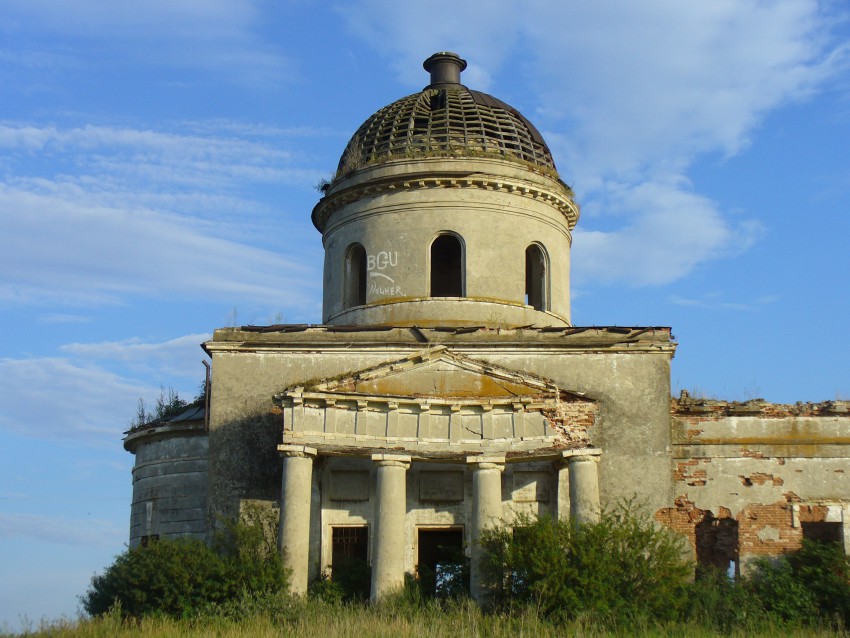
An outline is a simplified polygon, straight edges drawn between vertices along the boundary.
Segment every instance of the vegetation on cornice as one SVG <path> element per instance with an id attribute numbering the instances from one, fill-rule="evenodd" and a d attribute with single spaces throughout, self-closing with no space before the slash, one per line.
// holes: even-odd
<path id="1" fill-rule="evenodd" d="M 144 398 L 140 397 L 138 401 L 136 414 L 130 423 L 130 427 L 124 434 L 131 434 L 161 425 L 191 407 L 199 407 L 205 405 L 206 393 L 205 382 L 202 382 L 198 393 L 190 403 L 179 397 L 178 392 L 171 387 L 165 388 L 161 386 L 160 393 L 153 410 L 148 410 Z"/>

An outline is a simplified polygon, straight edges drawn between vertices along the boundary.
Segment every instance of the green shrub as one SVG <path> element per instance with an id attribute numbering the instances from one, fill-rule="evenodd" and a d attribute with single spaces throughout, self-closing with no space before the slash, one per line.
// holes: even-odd
<path id="1" fill-rule="evenodd" d="M 687 616 L 690 620 L 725 632 L 736 629 L 766 629 L 772 627 L 814 627 L 825 626 L 846 627 L 850 621 L 850 560 L 839 544 L 804 541 L 802 549 L 781 557 L 756 559 L 750 566 L 749 575 L 733 581 L 720 571 L 704 571 L 690 588 Z"/>
<path id="2" fill-rule="evenodd" d="M 239 519 L 228 519 L 223 521 L 221 527 L 213 537 L 212 547 L 214 552 L 226 559 L 230 569 L 230 576 L 240 589 L 252 593 L 265 593 L 285 590 L 288 582 L 288 576 L 279 555 L 277 544 L 279 518 L 274 511 L 254 503 L 243 506 Z"/>
<path id="3" fill-rule="evenodd" d="M 850 558 L 839 543 L 814 542 L 806 540 L 800 550 L 791 554 L 788 558 L 795 579 L 806 587 L 823 620 L 850 628 Z"/>
<path id="4" fill-rule="evenodd" d="M 217 611 L 224 612 L 247 608 L 246 597 L 266 601 L 272 606 L 278 605 L 274 599 L 286 590 L 287 576 L 276 551 L 273 526 L 262 511 L 249 509 L 241 522 L 227 522 L 211 547 L 197 539 L 159 540 L 127 550 L 118 556 L 102 575 L 95 575 L 87 592 L 81 598 L 83 609 L 92 616 L 102 615 L 118 604 L 123 617 L 140 618 L 147 615 L 163 615 L 175 618 L 184 618 Z"/>
<path id="5" fill-rule="evenodd" d="M 603 622 L 622 624 L 642 619 L 663 621 L 675 619 L 684 607 L 687 582 L 692 567 L 683 557 L 682 540 L 654 523 L 650 517 L 635 509 L 632 502 L 624 502 L 602 514 L 599 522 L 578 525 L 545 517 L 521 519 L 513 532 L 505 528 L 490 529 L 482 535 L 482 543 L 485 553 L 485 570 L 496 587 L 496 603 L 503 607 L 516 603 L 532 606 L 545 615 L 572 619 L 588 615 Z"/>
<path id="6" fill-rule="evenodd" d="M 710 627 L 720 632 L 728 633 L 736 629 L 746 628 L 752 629 L 764 626 L 766 621 L 765 612 L 757 596 L 753 595 L 744 580 L 730 578 L 725 571 L 716 568 L 698 569 L 697 579 L 689 586 L 685 616 L 691 621 L 705 627 Z"/>
<path id="7" fill-rule="evenodd" d="M 752 574 L 745 580 L 744 584 L 748 591 L 759 604 L 770 621 L 775 624 L 802 625 L 816 618 L 818 614 L 814 599 L 807 587 L 797 579 L 789 562 L 785 557 L 771 559 L 761 558 L 754 561 Z"/>
<path id="8" fill-rule="evenodd" d="M 223 602 L 237 592 L 228 561 L 198 540 L 163 540 L 130 549 L 119 555 L 103 574 L 94 576 L 89 589 L 82 599 L 83 609 L 92 616 L 101 615 L 109 611 L 117 602 L 123 616 L 138 617 L 158 613 L 177 618 L 191 615 L 210 605 Z"/>
<path id="9" fill-rule="evenodd" d="M 365 560 L 357 558 L 349 558 L 344 564 L 335 568 L 333 574 L 323 574 L 320 579 L 310 584 L 309 591 L 310 596 L 329 603 L 356 602 L 364 602 L 369 599 L 371 584 L 371 568 Z"/>

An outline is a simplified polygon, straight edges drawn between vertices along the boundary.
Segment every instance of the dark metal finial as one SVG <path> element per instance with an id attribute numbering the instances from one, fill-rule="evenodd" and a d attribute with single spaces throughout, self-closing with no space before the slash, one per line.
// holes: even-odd
<path id="1" fill-rule="evenodd" d="M 458 54 L 451 52 L 439 52 L 434 54 L 424 61 L 423 65 L 424 69 L 430 73 L 431 77 L 430 85 L 445 84 L 460 84 L 460 73 L 467 67 L 467 62 L 461 58 Z"/>

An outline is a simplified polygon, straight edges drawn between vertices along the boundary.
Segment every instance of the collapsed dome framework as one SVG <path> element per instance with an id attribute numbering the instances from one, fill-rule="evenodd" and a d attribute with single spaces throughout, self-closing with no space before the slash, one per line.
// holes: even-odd
<path id="1" fill-rule="evenodd" d="M 541 134 L 520 112 L 502 101 L 485 93 L 469 89 L 460 83 L 460 73 L 467 64 L 455 53 L 443 52 L 429 57 L 422 66 L 431 73 L 431 83 L 420 92 L 404 97 L 379 110 L 362 124 L 346 146 L 338 165 L 337 178 L 367 166 L 397 159 L 432 157 L 494 157 L 518 161 L 558 176 L 552 155 Z"/>

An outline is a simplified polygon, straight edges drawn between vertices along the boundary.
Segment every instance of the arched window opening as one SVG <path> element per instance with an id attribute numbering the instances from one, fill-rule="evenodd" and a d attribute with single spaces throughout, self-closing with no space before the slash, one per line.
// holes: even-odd
<path id="1" fill-rule="evenodd" d="M 540 311 L 548 310 L 548 273 L 546 256 L 540 245 L 532 244 L 526 249 L 525 256 L 525 303 Z"/>
<path id="2" fill-rule="evenodd" d="M 344 304 L 346 309 L 347 308 L 366 304 L 367 278 L 367 261 L 366 252 L 363 246 L 359 244 L 353 244 L 348 250 L 346 254 L 344 280 Z"/>
<path id="3" fill-rule="evenodd" d="M 463 297 L 463 249 L 460 239 L 454 235 L 444 234 L 436 238 L 431 246 L 431 259 L 430 296 L 435 297 Z"/>

